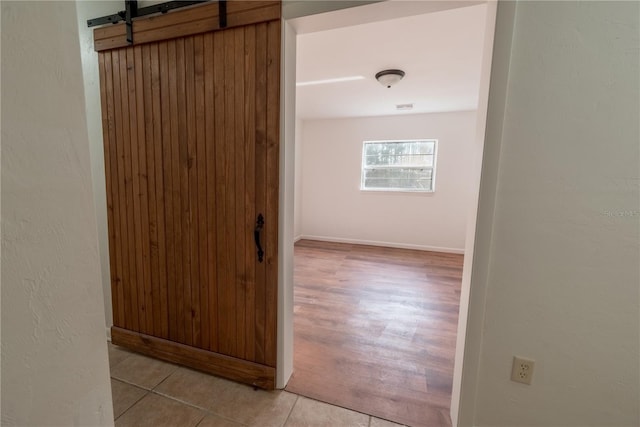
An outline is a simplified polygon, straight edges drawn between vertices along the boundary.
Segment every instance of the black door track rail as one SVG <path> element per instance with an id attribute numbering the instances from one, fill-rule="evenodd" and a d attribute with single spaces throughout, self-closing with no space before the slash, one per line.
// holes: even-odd
<path id="1" fill-rule="evenodd" d="M 97 18 L 91 19 L 87 21 L 87 26 L 91 27 L 109 24 L 115 24 L 125 20 L 127 32 L 127 42 L 133 45 L 133 19 L 139 17 L 157 13 L 166 13 L 171 10 L 206 2 L 211 0 L 170 1 L 142 8 L 138 8 L 138 0 L 125 0 L 125 10 L 114 14 Z M 219 10 L 219 16 L 220 28 L 225 28 L 227 25 L 227 0 L 218 0 Z"/>

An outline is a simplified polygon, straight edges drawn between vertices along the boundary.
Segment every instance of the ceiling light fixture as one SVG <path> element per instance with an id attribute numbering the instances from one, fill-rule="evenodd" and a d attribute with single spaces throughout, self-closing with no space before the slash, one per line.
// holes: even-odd
<path id="1" fill-rule="evenodd" d="M 390 69 L 384 70 L 376 73 L 375 78 L 384 86 L 388 88 L 397 83 L 405 76 L 405 72 L 401 70 L 397 69 Z"/>
<path id="2" fill-rule="evenodd" d="M 347 77 L 343 77 L 330 79 L 301 82 L 297 82 L 296 85 L 297 87 L 303 86 L 318 85 L 323 84 L 336 83 L 352 81 L 361 80 L 365 78 L 362 76 L 349 76 Z"/>

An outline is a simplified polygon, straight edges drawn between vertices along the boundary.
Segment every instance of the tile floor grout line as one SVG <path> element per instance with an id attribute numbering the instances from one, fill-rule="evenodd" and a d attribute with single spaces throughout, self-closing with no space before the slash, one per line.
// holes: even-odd
<path id="1" fill-rule="evenodd" d="M 296 394 L 297 396 L 304 397 L 304 398 L 332 406 L 346 410 L 352 412 L 358 413 L 366 416 L 379 418 L 385 420 L 387 420 L 358 410 L 349 408 L 345 406 L 342 406 L 339 404 L 332 403 L 312 397 L 306 396 L 302 394 L 297 394 L 299 393 L 289 391 L 289 393 Z"/>
<path id="2" fill-rule="evenodd" d="M 207 414 L 205 413 L 200 420 L 196 423 L 194 427 L 198 427 L 203 421 L 207 416 Z"/>
<path id="3" fill-rule="evenodd" d="M 178 370 L 181 367 L 179 367 L 161 381 L 152 389 L 147 389 L 136 384 L 115 377 L 111 377 L 112 380 L 118 381 L 136 388 L 143 391 L 145 393 L 133 403 L 114 420 L 115 421 L 119 419 L 146 397 L 150 394 L 154 394 L 185 405 L 201 411 L 205 414 L 202 417 L 195 426 L 196 427 L 209 415 L 246 427 L 247 425 L 238 421 L 221 415 L 208 409 L 163 393 L 157 390 L 156 389 Z M 292 414 L 301 397 L 347 410 L 353 412 L 360 413 L 369 417 L 367 426 L 370 427 L 374 416 L 372 415 L 346 408 L 319 400 L 302 396 L 296 393 L 287 392 L 296 396 L 295 401 L 291 407 L 282 426 L 285 426 Z"/>
<path id="4" fill-rule="evenodd" d="M 129 354 L 123 359 L 119 361 L 119 362 L 112 366 L 109 366 L 109 368 L 110 372 L 118 366 L 124 362 L 132 356 L 132 354 Z"/>
<path id="5" fill-rule="evenodd" d="M 150 388 L 145 388 L 145 387 L 135 383 L 131 382 L 127 380 L 116 377 L 111 376 L 110 378 L 124 383 L 135 387 L 145 391 L 148 392 L 152 391 L 152 389 Z"/>
<path id="6" fill-rule="evenodd" d="M 173 365 L 177 368 L 170 373 L 157 384 L 149 390 L 153 391 L 163 383 L 170 377 L 177 372 L 180 368 L 181 367 L 177 365 Z"/>
<path id="7" fill-rule="evenodd" d="M 294 403 L 289 411 L 289 412 L 283 424 L 282 425 L 283 427 L 286 426 L 286 425 L 289 420 L 294 409 L 297 404 L 300 397 L 300 395 L 293 393 L 296 397 L 295 401 Z"/>
<path id="8" fill-rule="evenodd" d="M 154 386 L 147 388 L 128 380 L 110 376 L 113 381 L 117 381 L 143 391 L 143 394 L 125 409 L 114 421 L 119 420 L 122 416 L 126 414 L 134 407 L 151 394 L 165 398 L 169 400 L 195 409 L 203 413 L 202 417 L 193 427 L 197 427 L 209 416 L 222 420 L 228 421 L 241 426 L 247 427 L 247 424 L 219 414 L 207 408 L 182 400 L 161 392 L 158 388 L 183 367 L 171 364 L 175 369 L 166 375 Z M 350 412 L 359 413 L 368 417 L 367 427 L 371 427 L 374 416 L 363 412 L 343 407 L 343 406 L 333 404 L 317 399 L 303 396 L 297 393 L 285 390 L 282 390 L 295 396 L 294 402 L 289 409 L 286 417 L 281 426 L 285 426 L 291 419 L 292 414 L 301 397 L 314 401 L 350 411 Z M 114 366 L 119 365 L 130 358 L 129 356 Z M 110 370 L 114 368 L 110 367 Z"/>
<path id="9" fill-rule="evenodd" d="M 154 394 L 174 401 L 191 407 L 205 412 L 208 415 L 212 415 L 218 418 L 224 419 L 224 420 L 232 422 L 239 425 L 246 426 L 246 424 L 236 420 L 223 416 L 208 409 L 204 407 L 179 399 L 156 390 L 150 390 L 149 392 Z"/>
<path id="10" fill-rule="evenodd" d="M 209 414 L 218 415 L 205 408 L 197 405 L 180 399 L 174 397 L 155 390 L 151 390 L 150 392 L 156 395 L 172 400 L 176 402 L 181 403 L 194 408 L 197 409 L 207 412 Z"/>
<path id="11" fill-rule="evenodd" d="M 145 390 L 145 394 L 144 394 L 132 404 L 124 411 L 118 416 L 119 417 L 114 418 L 114 422 L 119 419 L 123 416 L 149 394 L 152 392 L 148 390 Z"/>
<path id="12" fill-rule="evenodd" d="M 137 384 L 129 382 L 125 380 L 120 379 L 112 376 L 110 376 L 110 379 L 113 380 L 132 386 L 143 391 L 148 392 L 152 390 L 150 389 L 148 389 L 141 386 Z"/>

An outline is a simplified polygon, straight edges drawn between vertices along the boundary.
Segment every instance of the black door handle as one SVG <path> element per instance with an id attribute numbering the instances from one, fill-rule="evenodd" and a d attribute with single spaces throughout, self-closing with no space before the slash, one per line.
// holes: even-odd
<path id="1" fill-rule="evenodd" d="M 260 233 L 264 225 L 264 218 L 262 214 L 259 214 L 256 222 L 256 226 L 254 230 L 254 237 L 257 250 L 258 260 L 261 264 L 263 262 L 264 254 L 260 241 Z"/>

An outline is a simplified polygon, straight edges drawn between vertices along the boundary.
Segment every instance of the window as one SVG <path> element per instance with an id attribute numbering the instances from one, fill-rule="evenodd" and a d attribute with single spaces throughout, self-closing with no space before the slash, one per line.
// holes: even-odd
<path id="1" fill-rule="evenodd" d="M 435 180 L 436 148 L 437 140 L 403 140 L 401 141 L 365 141 L 363 145 L 361 185 L 361 190 L 387 191 L 433 192 Z"/>

